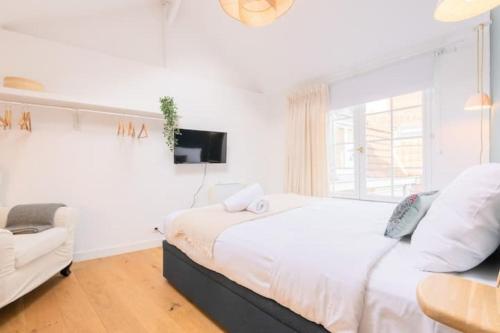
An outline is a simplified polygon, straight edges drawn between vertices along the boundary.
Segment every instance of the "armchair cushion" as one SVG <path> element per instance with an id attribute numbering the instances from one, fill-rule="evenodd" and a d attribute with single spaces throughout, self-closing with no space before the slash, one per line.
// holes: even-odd
<path id="1" fill-rule="evenodd" d="M 40 257 L 60 247 L 68 238 L 68 232 L 67 228 L 61 227 L 55 227 L 39 233 L 17 235 L 13 236 L 15 253 L 15 267 L 19 268 Z"/>
<path id="2" fill-rule="evenodd" d="M 14 261 L 15 263 L 14 237 L 11 232 L 5 229 L 0 229 L 0 279 L 7 275 L 11 274 L 15 270 Z"/>
<path id="3" fill-rule="evenodd" d="M 9 208 L 7 207 L 0 207 L 0 228 L 4 229 L 6 225 L 8 213 L 9 212 Z"/>

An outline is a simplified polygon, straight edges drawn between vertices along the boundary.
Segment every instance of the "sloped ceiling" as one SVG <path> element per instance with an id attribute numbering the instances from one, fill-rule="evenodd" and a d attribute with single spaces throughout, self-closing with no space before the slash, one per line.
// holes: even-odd
<path id="1" fill-rule="evenodd" d="M 173 25 L 168 28 L 166 58 L 168 68 L 261 92 L 272 93 L 281 92 L 304 81 L 333 75 L 376 59 L 404 53 L 417 45 L 422 45 L 471 26 L 478 20 L 455 24 L 436 23 L 432 17 L 436 0 L 297 0 L 293 8 L 283 17 L 272 25 L 257 29 L 248 28 L 229 18 L 220 8 L 217 0 L 182 0 L 178 15 Z M 6 29 L 138 61 L 155 66 L 162 66 L 162 12 L 159 0 L 54 0 L 48 1 L 26 0 L 7 0 L 0 3 L 0 25 Z"/>

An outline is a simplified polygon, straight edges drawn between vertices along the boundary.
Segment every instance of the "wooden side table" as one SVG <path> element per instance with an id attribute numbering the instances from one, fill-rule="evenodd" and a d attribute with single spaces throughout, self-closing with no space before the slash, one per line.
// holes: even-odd
<path id="1" fill-rule="evenodd" d="M 422 311 L 428 316 L 434 320 L 465 333 L 500 333 L 500 289 L 451 275 L 439 274 L 433 274 L 420 282 L 417 288 L 417 298 Z"/>

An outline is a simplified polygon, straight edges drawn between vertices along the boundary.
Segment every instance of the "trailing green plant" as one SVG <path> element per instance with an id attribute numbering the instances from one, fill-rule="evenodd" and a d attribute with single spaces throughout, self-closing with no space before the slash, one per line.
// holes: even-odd
<path id="1" fill-rule="evenodd" d="M 179 117 L 177 113 L 178 109 L 173 98 L 174 97 L 165 96 L 160 98 L 161 111 L 162 111 L 165 120 L 164 125 L 163 134 L 165 138 L 165 142 L 172 152 L 176 143 L 175 135 L 180 133 L 178 126 L 178 119 Z"/>

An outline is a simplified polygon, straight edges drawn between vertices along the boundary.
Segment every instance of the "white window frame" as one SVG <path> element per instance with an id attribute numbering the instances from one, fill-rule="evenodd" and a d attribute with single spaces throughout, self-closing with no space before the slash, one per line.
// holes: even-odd
<path id="1" fill-rule="evenodd" d="M 365 117 L 365 104 L 362 104 L 348 108 L 353 111 L 353 132 L 354 160 L 354 171 L 355 175 L 354 179 L 355 189 L 353 194 L 346 194 L 330 193 L 331 197 L 352 199 L 370 201 L 398 202 L 402 199 L 400 197 L 376 195 L 366 193 L 366 154 L 356 150 L 361 147 L 366 152 Z M 421 90 L 423 94 L 422 109 L 422 136 L 417 136 L 422 138 L 423 151 L 422 184 L 424 190 L 429 190 L 431 182 L 431 138 L 432 140 L 430 111 L 432 108 L 432 92 L 429 88 L 425 90 Z M 335 150 L 336 144 L 332 141 L 329 145 L 329 163 L 333 163 L 333 168 L 335 169 Z M 329 120 L 329 140 L 335 139 L 331 126 L 332 122 Z M 391 117 L 393 117 L 394 110 L 391 105 Z M 391 149 L 394 142 L 394 138 L 391 138 Z M 331 110 L 329 116 L 336 110 Z M 396 96 L 387 97 L 387 98 L 398 97 Z M 335 171 L 332 173 L 335 178 Z M 393 132 L 391 127 L 391 133 Z"/>

